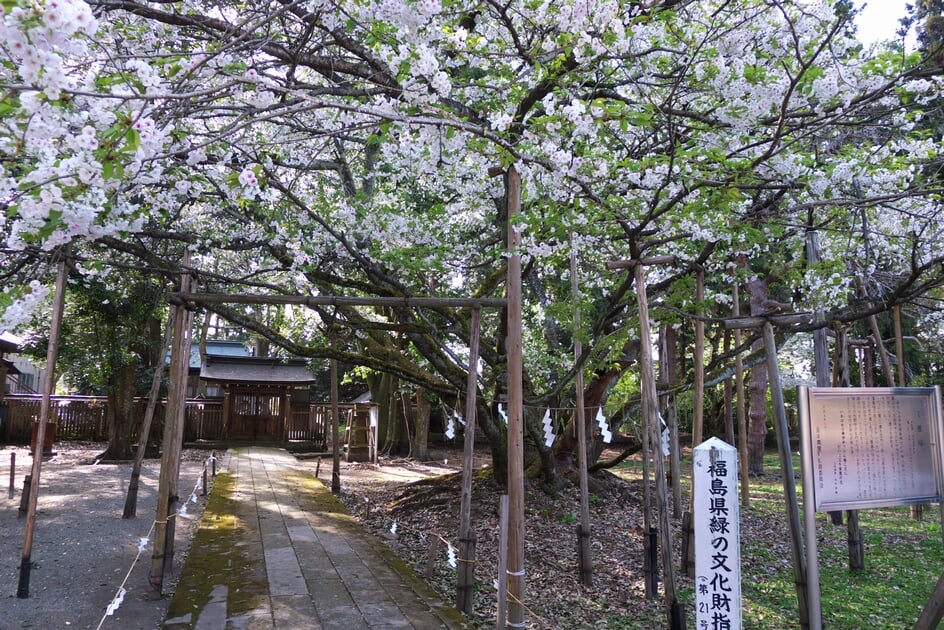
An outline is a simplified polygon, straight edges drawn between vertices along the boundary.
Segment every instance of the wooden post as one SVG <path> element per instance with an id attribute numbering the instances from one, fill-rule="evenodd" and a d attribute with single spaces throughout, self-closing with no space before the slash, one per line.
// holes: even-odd
<path id="1" fill-rule="evenodd" d="M 428 582 L 433 580 L 435 574 L 436 559 L 439 553 L 440 541 L 439 537 L 435 535 L 430 535 L 428 538 L 428 548 L 427 561 L 425 571 L 425 576 Z"/>
<path id="2" fill-rule="evenodd" d="M 570 260 L 572 297 L 574 301 L 574 349 L 576 373 L 575 378 L 576 410 L 576 422 L 578 449 L 578 465 L 580 492 L 580 524 L 577 529 L 578 573 L 580 583 L 585 586 L 592 586 L 593 578 L 593 563 L 591 553 L 591 533 L 589 507 L 587 444 L 584 391 L 584 383 L 582 367 L 582 343 L 579 336 L 580 332 L 581 313 L 579 304 L 578 273 L 575 239 L 572 238 Z"/>
<path id="3" fill-rule="evenodd" d="M 645 415 L 643 415 L 642 423 L 643 491 L 643 553 L 645 590 L 647 598 L 654 599 L 658 597 L 658 584 L 659 580 L 658 561 L 658 546 L 657 529 L 653 526 L 654 519 L 652 513 L 652 494 L 650 486 L 652 462 L 652 445 Z"/>
<path id="4" fill-rule="evenodd" d="M 35 523 L 46 429 L 51 411 L 51 400 L 56 380 L 55 375 L 59 344 L 59 338 L 64 306 L 67 275 L 67 267 L 64 250 L 60 254 L 47 352 L 46 368 L 40 412 L 33 451 L 33 457 L 28 496 L 25 533 L 20 566 L 17 598 L 28 598 L 31 566 L 31 554 Z"/>
<path id="5" fill-rule="evenodd" d="M 816 387 L 829 387 L 831 383 L 831 373 L 829 368 L 827 332 L 824 327 L 815 329 L 813 333 L 814 367 Z M 818 233 L 814 230 L 807 230 L 806 251 L 808 263 L 812 266 L 819 262 Z M 842 525 L 842 511 L 833 511 L 829 513 L 832 524 L 837 525 Z M 823 316 L 823 312 L 819 310 L 816 314 L 817 320 Z"/>
<path id="6" fill-rule="evenodd" d="M 168 550 L 172 553 L 174 530 L 173 521 L 176 503 L 179 498 L 176 493 L 181 445 L 176 437 L 182 433 L 182 416 L 180 409 L 183 396 L 181 385 L 189 366 L 189 354 L 187 327 L 188 318 L 184 305 L 173 307 L 173 338 L 168 383 L 168 393 L 162 444 L 162 454 L 155 520 L 152 559 L 149 575 L 149 582 L 153 590 L 162 595 L 165 572 L 172 567 L 172 558 L 167 558 Z M 182 287 L 189 287 L 189 273 L 183 272 L 181 279 Z M 189 267 L 189 252 L 185 252 L 184 267 Z"/>
<path id="7" fill-rule="evenodd" d="M 746 508 L 750 506 L 750 492 L 748 447 L 747 432 L 748 432 L 746 406 L 743 362 L 740 350 L 735 354 L 735 388 L 737 401 L 738 447 L 738 454 L 741 495 L 741 505 Z M 739 294 L 738 284 L 735 282 L 733 290 L 733 317 L 740 317 Z M 740 349 L 742 342 L 742 334 L 740 329 L 734 329 L 734 344 L 736 348 Z"/>
<path id="8" fill-rule="evenodd" d="M 466 399 L 462 483 L 462 490 L 460 510 L 459 553 L 459 570 L 457 576 L 456 608 L 468 616 L 473 613 L 474 593 L 475 540 L 475 534 L 472 524 L 471 513 L 475 442 L 478 380 L 477 367 L 479 356 L 481 309 L 475 306 L 471 312 L 468 377 Z"/>
<path id="9" fill-rule="evenodd" d="M 703 440 L 704 410 L 704 356 L 705 334 L 704 323 L 697 317 L 694 324 L 695 336 L 695 343 L 693 353 L 693 409 L 692 432 L 692 448 L 697 447 Z M 684 552 L 681 558 L 682 568 L 686 575 L 695 578 L 695 559 L 692 552 L 695 550 L 694 527 L 687 530 L 689 541 L 683 545 Z M 699 269 L 696 275 L 696 314 L 701 314 L 704 297 L 704 269 Z M 691 496 L 689 512 L 693 509 L 695 495 Z M 689 523 L 694 520 L 690 516 Z"/>
<path id="10" fill-rule="evenodd" d="M 694 380 L 693 387 L 693 423 L 692 448 L 698 446 L 703 440 L 704 416 L 704 384 L 705 380 L 704 361 L 705 339 L 705 326 L 701 318 L 697 317 L 694 322 L 695 338 L 693 357 Z M 703 309 L 704 293 L 704 269 L 699 269 L 696 274 L 696 314 L 701 315 Z"/>
<path id="11" fill-rule="evenodd" d="M 942 574 L 937 583 L 928 602 L 922 611 L 914 627 L 914 630 L 934 630 L 939 627 L 939 624 L 944 616 L 944 574 Z"/>
<path id="12" fill-rule="evenodd" d="M 520 235 L 515 225 L 521 206 L 521 183 L 520 176 L 514 166 L 510 166 L 506 173 L 508 240 L 507 285 L 507 377 L 508 399 L 507 455 L 508 513 L 508 565 L 507 569 L 508 601 L 507 624 L 509 628 L 524 628 L 525 573 L 524 532 L 524 465 L 523 374 L 522 339 L 522 312 Z"/>
<path id="13" fill-rule="evenodd" d="M 670 435 L 670 462 L 672 477 L 671 481 L 673 501 L 673 518 L 682 518 L 681 459 L 681 443 L 679 434 L 677 404 L 675 394 L 671 393 L 663 396 L 663 405 Z M 672 384 L 676 381 L 676 354 L 677 348 L 675 330 L 665 324 L 660 331 L 660 361 L 659 378 L 665 390 L 670 389 Z"/>
<path id="14" fill-rule="evenodd" d="M 148 397 L 148 402 L 139 432 L 139 441 L 133 466 L 122 517 L 124 519 L 136 517 L 136 507 L 140 478 L 140 474 L 148 443 L 164 371 L 164 365 L 170 344 L 170 340 L 173 328 L 173 316 L 174 308 L 171 308 L 164 334 L 159 359 L 154 371 Z"/>
<path id="15" fill-rule="evenodd" d="M 763 324 L 764 342 L 768 375 L 775 421 L 775 427 L 781 464 L 782 478 L 792 543 L 791 550 L 794 569 L 795 584 L 799 605 L 800 626 L 804 629 L 810 628 L 817 630 L 822 628 L 818 597 L 807 597 L 811 582 L 815 580 L 815 588 L 819 589 L 818 576 L 808 576 L 796 491 L 796 481 L 793 467 L 788 428 L 778 361 L 778 356 L 774 332 L 772 324 L 768 321 Z M 814 610 L 808 605 L 812 602 Z"/>
<path id="16" fill-rule="evenodd" d="M 499 550 L 497 607 L 496 630 L 506 630 L 507 620 L 507 565 L 509 510 L 508 494 L 502 494 L 500 498 L 499 511 Z"/>
<path id="17" fill-rule="evenodd" d="M 868 319 L 874 342 L 881 365 L 885 381 L 889 387 L 894 387 L 895 383 L 890 364 L 890 360 L 880 332 L 876 316 L 871 314 Z M 860 297 L 867 298 L 868 296 L 864 283 L 861 277 L 857 276 L 855 280 L 858 291 Z"/>
<path id="18" fill-rule="evenodd" d="M 897 375 L 898 379 L 897 384 L 900 387 L 907 387 L 907 376 L 904 351 L 904 341 L 902 323 L 901 309 L 900 305 L 895 305 L 893 309 L 895 336 L 895 350 L 897 357 Z M 910 512 L 913 520 L 919 521 L 923 521 L 924 510 L 925 504 L 918 503 L 911 505 Z"/>
<path id="19" fill-rule="evenodd" d="M 648 427 L 650 444 L 654 454 L 656 485 L 663 568 L 666 616 L 668 628 L 676 628 L 684 625 L 684 616 L 680 619 L 680 604 L 677 599 L 675 588 L 675 579 L 673 563 L 673 538 L 667 503 L 667 493 L 664 460 L 661 450 L 660 426 L 658 410 L 658 398 L 653 365 L 651 342 L 651 329 L 649 321 L 645 269 L 641 261 L 634 267 L 641 341 L 640 364 L 643 417 Z"/>
<path id="20" fill-rule="evenodd" d="M 332 358 L 330 361 L 330 389 L 332 424 L 332 454 L 333 460 L 332 471 L 331 490 L 333 494 L 340 495 L 341 490 L 340 477 L 340 441 L 339 418 L 340 413 L 339 408 L 338 377 L 337 360 Z"/>
<path id="21" fill-rule="evenodd" d="M 15 492 L 15 472 L 16 452 L 11 450 L 10 457 L 9 486 L 9 495 L 11 499 Z"/>

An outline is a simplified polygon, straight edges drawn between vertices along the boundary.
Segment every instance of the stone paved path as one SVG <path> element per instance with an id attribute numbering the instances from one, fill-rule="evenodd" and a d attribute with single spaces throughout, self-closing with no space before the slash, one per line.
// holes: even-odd
<path id="1" fill-rule="evenodd" d="M 163 627 L 169 630 L 270 630 L 326 630 L 467 628 L 463 617 L 434 593 L 387 548 L 367 534 L 328 490 L 282 449 L 247 446 L 234 451 L 224 460 Z"/>

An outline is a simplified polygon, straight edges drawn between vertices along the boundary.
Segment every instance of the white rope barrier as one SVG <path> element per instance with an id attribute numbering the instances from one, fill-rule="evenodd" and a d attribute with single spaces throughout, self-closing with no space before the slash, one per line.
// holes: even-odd
<path id="1" fill-rule="evenodd" d="M 153 520 L 146 536 L 139 538 L 136 556 L 118 588 L 114 597 L 108 605 L 105 612 L 96 629 L 101 630 L 107 619 L 115 614 L 121 605 L 127 592 L 126 585 L 141 556 L 146 551 L 158 520 Z M 169 520 L 178 516 L 187 517 L 187 504 L 197 502 L 197 492 L 203 488 L 202 479 L 209 463 L 217 461 L 216 457 L 211 455 L 204 460 L 203 467 L 199 473 L 196 482 L 188 500 L 175 513 L 167 515 Z"/>

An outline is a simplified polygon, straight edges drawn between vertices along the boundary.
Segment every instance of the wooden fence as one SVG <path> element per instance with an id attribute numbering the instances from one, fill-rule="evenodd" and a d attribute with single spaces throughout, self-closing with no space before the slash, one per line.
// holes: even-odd
<path id="1" fill-rule="evenodd" d="M 55 396 L 50 400 L 54 410 L 55 440 L 108 441 L 107 415 L 107 397 Z M 29 444 L 34 424 L 40 413 L 41 396 L 6 396 L 0 411 L 0 441 L 17 444 Z M 185 442 L 222 441 L 224 433 L 222 399 L 192 399 L 187 401 L 184 435 Z M 326 446 L 330 425 L 330 403 L 294 403 L 292 407 L 287 429 L 288 440 L 312 442 L 322 447 Z M 164 414 L 164 401 L 159 401 L 151 431 L 151 441 L 160 441 Z M 369 408 L 368 404 L 341 404 L 340 415 L 342 423 Z M 146 407 L 146 400 L 140 399 L 136 401 L 132 437 L 135 441 Z"/>

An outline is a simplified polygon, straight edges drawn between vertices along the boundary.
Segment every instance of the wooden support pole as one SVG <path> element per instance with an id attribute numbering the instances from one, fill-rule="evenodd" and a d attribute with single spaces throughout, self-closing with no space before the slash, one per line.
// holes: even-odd
<path id="1" fill-rule="evenodd" d="M 669 431 L 670 439 L 670 460 L 673 518 L 682 518 L 683 505 L 681 481 L 682 474 L 681 465 L 681 444 L 679 432 L 677 402 L 675 393 L 670 393 L 663 396 L 663 408 Z M 659 378 L 665 390 L 669 390 L 675 382 L 677 377 L 676 373 L 677 347 L 675 330 L 667 325 L 663 325 L 660 334 L 660 361 Z"/>
<path id="2" fill-rule="evenodd" d="M 472 615 L 474 604 L 475 533 L 472 523 L 471 513 L 473 482 L 477 402 L 479 346 L 480 340 L 481 308 L 473 308 L 471 314 L 468 369 L 466 398 L 462 480 L 462 491 L 460 509 L 459 548 L 459 569 L 457 577 L 456 608 L 468 616 Z"/>
<path id="3" fill-rule="evenodd" d="M 747 410 L 742 353 L 739 350 L 735 356 L 735 389 L 737 402 L 738 446 L 738 457 L 740 472 L 741 506 L 750 507 L 750 492 L 749 469 Z M 739 290 L 736 282 L 733 288 L 733 317 L 740 317 Z M 742 334 L 740 329 L 734 329 L 734 346 L 739 349 L 742 343 Z"/>
<path id="4" fill-rule="evenodd" d="M 804 629 L 820 630 L 822 626 L 819 604 L 819 597 L 808 597 L 808 588 L 812 582 L 818 590 L 818 576 L 808 576 L 796 490 L 796 480 L 793 467 L 788 428 L 778 361 L 778 356 L 773 326 L 769 321 L 763 327 L 764 342 L 770 389 L 775 420 L 775 427 L 781 464 L 782 478 L 792 543 L 791 548 L 796 589 L 799 606 L 800 626 Z M 812 601 L 816 610 L 811 610 L 810 605 Z"/>
<path id="5" fill-rule="evenodd" d="M 898 387 L 907 387 L 907 380 L 906 367 L 904 357 L 904 341 L 902 325 L 901 309 L 900 305 L 896 305 L 893 309 L 895 336 L 895 343 L 897 359 L 897 365 Z"/>
<path id="6" fill-rule="evenodd" d="M 148 397 L 148 401 L 138 438 L 138 447 L 133 465 L 127 494 L 122 516 L 123 519 L 136 517 L 136 509 L 141 470 L 145 456 L 151 428 L 157 405 L 164 369 L 164 364 L 169 350 L 173 325 L 173 310 L 172 308 L 165 329 L 159 359 L 154 371 Z"/>
<path id="7" fill-rule="evenodd" d="M 149 576 L 149 584 L 154 591 L 162 595 L 165 574 L 172 566 L 171 558 L 167 557 L 168 548 L 172 551 L 174 531 L 173 521 L 175 513 L 175 505 L 179 498 L 176 491 L 179 472 L 180 451 L 182 445 L 178 443 L 178 434 L 182 434 L 182 415 L 180 409 L 185 398 L 180 386 L 188 371 L 190 350 L 187 330 L 188 314 L 183 306 L 173 307 L 173 325 L 171 359 L 168 381 L 168 393 L 162 444 L 162 456 L 155 518 L 153 548 Z M 189 290 L 190 274 L 184 273 L 181 279 L 182 289 Z M 184 267 L 189 266 L 189 252 L 185 252 Z"/>
<path id="8" fill-rule="evenodd" d="M 338 379 L 338 373 L 337 360 L 332 358 L 330 361 L 330 391 L 332 424 L 331 428 L 332 432 L 332 459 L 333 457 L 331 488 L 332 493 L 339 496 L 341 491 L 340 474 L 340 435 Z"/>
<path id="9" fill-rule="evenodd" d="M 507 286 L 507 386 L 508 390 L 507 475 L 509 510 L 508 515 L 508 564 L 507 568 L 508 602 L 507 624 L 509 628 L 524 628 L 524 616 L 525 585 L 524 504 L 524 444 L 522 326 L 521 260 L 520 252 L 521 238 L 515 224 L 521 208 L 521 180 L 517 171 L 512 165 L 506 172 L 508 239 Z"/>
<path id="10" fill-rule="evenodd" d="M 664 461 L 661 450 L 661 429 L 658 411 L 658 398 L 653 363 L 646 283 L 645 267 L 637 264 L 634 269 L 640 327 L 640 347 L 641 395 L 644 421 L 648 429 L 650 442 L 654 455 L 657 498 L 658 502 L 659 528 L 664 576 L 665 608 L 668 628 L 676 628 L 684 625 L 684 619 L 679 619 L 680 605 L 677 599 L 673 561 L 673 536 L 668 511 L 667 491 Z"/>
<path id="11" fill-rule="evenodd" d="M 574 349 L 576 373 L 575 378 L 577 444 L 578 450 L 578 468 L 580 492 L 580 523 L 577 529 L 578 575 L 580 583 L 585 586 L 592 586 L 593 578 L 593 564 L 591 552 L 591 531 L 589 505 L 586 417 L 582 363 L 582 343 L 580 339 L 581 310 L 579 304 L 579 283 L 575 239 L 572 238 L 570 261 L 572 298 L 574 302 Z"/>
<path id="12" fill-rule="evenodd" d="M 934 630 L 938 628 L 941 621 L 944 617 L 944 574 L 942 574 L 937 583 L 928 602 L 922 611 L 914 627 L 914 630 Z"/>
<path id="13" fill-rule="evenodd" d="M 694 323 L 695 340 L 693 354 L 693 407 L 692 430 L 692 448 L 698 447 L 703 440 L 704 410 L 704 384 L 705 380 L 704 361 L 705 333 L 704 323 L 699 316 Z M 683 570 L 687 576 L 695 578 L 694 539 L 694 527 L 688 530 L 689 539 L 687 544 L 683 546 L 684 552 L 681 559 Z M 696 314 L 701 315 L 704 298 L 704 271 L 700 268 L 696 275 Z M 693 511 L 694 494 L 691 496 L 689 511 Z"/>
<path id="14" fill-rule="evenodd" d="M 890 358 L 885 347 L 877 319 L 876 315 L 870 315 L 868 319 L 874 342 L 881 365 L 885 381 L 888 387 L 894 387 L 895 383 L 890 364 Z M 864 283 L 863 278 L 856 276 L 856 286 L 860 297 L 865 298 L 869 297 Z"/>
<path id="15" fill-rule="evenodd" d="M 831 383 L 831 372 L 829 367 L 827 329 L 821 327 L 813 331 L 814 369 L 816 387 L 829 387 Z M 818 233 L 814 230 L 808 230 L 806 244 L 806 256 L 810 266 L 816 265 L 819 261 Z M 833 511 L 828 513 L 833 524 L 842 525 L 842 511 Z M 822 311 L 816 313 L 817 318 L 822 317 Z"/>
<path id="16" fill-rule="evenodd" d="M 496 630 L 506 630 L 507 622 L 507 566 L 509 511 L 509 502 L 507 494 L 501 494 L 499 505 L 499 547 L 497 607 Z"/>
<path id="17" fill-rule="evenodd" d="M 428 308 L 446 307 L 450 308 L 500 308 L 507 305 L 507 300 L 503 298 L 444 298 L 422 297 L 360 297 L 326 296 L 278 295 L 190 293 L 188 290 L 169 294 L 168 301 L 172 304 L 214 304 L 231 303 L 277 305 L 295 304 L 312 307 L 317 306 L 398 306 Z"/>
<path id="18" fill-rule="evenodd" d="M 699 316 L 694 322 L 695 341 L 693 355 L 694 382 L 693 387 L 693 425 L 692 448 L 696 447 L 703 441 L 705 373 L 704 364 L 705 342 L 705 327 L 704 322 Z M 704 271 L 700 268 L 696 274 L 696 314 L 701 315 L 703 310 L 704 292 Z"/>
<path id="19" fill-rule="evenodd" d="M 51 413 L 51 397 L 54 390 L 56 378 L 56 364 L 58 355 L 60 331 L 64 306 L 67 275 L 67 265 L 64 251 L 59 261 L 47 351 L 46 368 L 40 412 L 33 448 L 33 457 L 28 496 L 25 533 L 20 566 L 17 598 L 28 598 L 30 578 L 32 545 L 36 520 L 39 487 L 46 430 Z"/>

